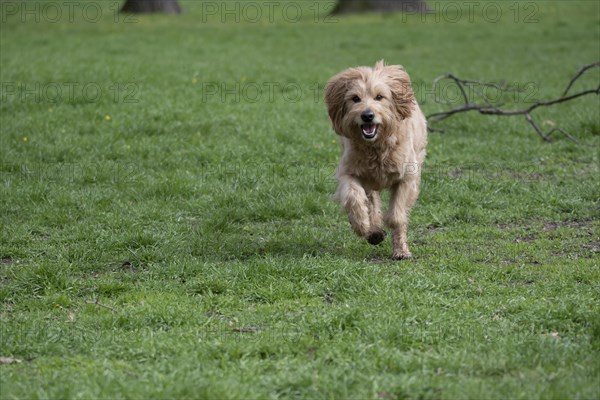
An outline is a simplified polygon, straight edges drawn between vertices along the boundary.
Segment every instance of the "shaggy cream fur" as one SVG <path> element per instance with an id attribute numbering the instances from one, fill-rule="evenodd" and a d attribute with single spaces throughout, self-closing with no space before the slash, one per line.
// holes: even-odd
<path id="1" fill-rule="evenodd" d="M 325 88 L 325 100 L 334 131 L 342 137 L 343 154 L 336 174 L 338 183 L 336 198 L 346 211 L 354 231 L 372 244 L 379 244 L 384 238 L 383 221 L 392 231 L 393 257 L 398 260 L 412 257 L 407 242 L 407 231 L 409 212 L 418 197 L 422 164 L 426 153 L 427 133 L 426 120 L 415 99 L 408 74 L 400 65 L 385 65 L 383 60 L 376 63 L 375 68 L 365 67 L 351 68 L 341 72 L 330 79 Z M 384 189 L 390 189 L 390 204 L 384 218 L 381 213 L 379 192 Z"/>

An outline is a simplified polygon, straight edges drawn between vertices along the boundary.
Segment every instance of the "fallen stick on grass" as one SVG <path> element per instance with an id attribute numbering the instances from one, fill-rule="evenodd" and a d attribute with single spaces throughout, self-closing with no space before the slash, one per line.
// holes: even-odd
<path id="1" fill-rule="evenodd" d="M 86 301 L 86 304 L 97 305 L 95 306 L 103 307 L 110 310 L 114 313 L 116 313 L 116 310 L 113 308 L 109 306 L 99 303 L 99 298 L 100 296 L 98 295 L 95 300 L 96 301 Z"/>
<path id="2" fill-rule="evenodd" d="M 491 115 L 508 116 L 523 115 L 529 123 L 544 141 L 551 142 L 551 135 L 557 131 L 562 133 L 571 140 L 577 143 L 576 139 L 562 128 L 556 127 L 545 133 L 532 117 L 531 112 L 540 107 L 545 107 L 568 101 L 591 94 L 600 94 L 600 83 L 596 89 L 589 89 L 568 95 L 569 91 L 575 82 L 590 69 L 600 67 L 600 62 L 585 65 L 579 69 L 577 73 L 572 77 L 562 95 L 558 98 L 542 101 L 533 102 L 528 108 L 508 110 L 504 110 L 490 103 L 481 91 L 476 90 L 485 104 L 476 104 L 471 102 L 466 92 L 466 86 L 473 84 L 496 88 L 502 90 L 514 90 L 510 88 L 497 84 L 483 83 L 478 81 L 461 79 L 451 73 L 447 73 L 436 78 L 434 81 L 432 90 L 435 92 L 439 82 L 444 79 L 448 79 L 456 83 L 464 101 L 464 105 L 445 111 L 428 114 L 427 119 L 430 125 L 443 120 L 455 114 L 471 111 L 476 111 L 484 115 Z M 444 131 L 430 126 L 430 131 Z"/>

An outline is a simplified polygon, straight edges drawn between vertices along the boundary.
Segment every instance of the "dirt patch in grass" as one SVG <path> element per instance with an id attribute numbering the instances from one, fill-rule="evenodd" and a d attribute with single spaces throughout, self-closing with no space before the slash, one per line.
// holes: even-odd
<path id="1" fill-rule="evenodd" d="M 583 247 L 590 250 L 590 251 L 600 253 L 600 240 L 596 240 L 582 245 L 582 247 Z"/>
<path id="2" fill-rule="evenodd" d="M 560 241 L 560 248 L 551 253 L 555 256 L 563 257 L 569 255 L 574 255 L 588 257 L 593 253 L 600 253 L 600 239 L 597 228 L 594 225 L 595 220 L 591 219 L 574 219 L 565 221 L 541 221 L 541 228 L 538 221 L 526 221 L 522 224 L 516 223 L 500 223 L 496 225 L 500 230 L 525 230 L 526 234 L 517 234 L 513 240 L 514 243 L 532 243 L 540 239 L 547 239 Z M 576 231 L 572 233 L 562 231 L 564 228 Z"/>
<path id="3" fill-rule="evenodd" d="M 557 222 L 553 221 L 543 221 L 543 231 L 553 231 L 562 228 L 574 228 L 578 229 L 589 228 L 591 229 L 593 226 L 593 221 L 595 220 L 590 219 L 580 220 L 574 219 L 576 220 L 562 221 Z"/>
<path id="4" fill-rule="evenodd" d="M 525 243 L 529 243 L 534 241 L 538 239 L 537 235 L 533 234 L 529 234 L 531 235 L 527 235 L 515 238 L 514 242 L 516 243 L 520 243 L 524 242 Z"/>
<path id="5" fill-rule="evenodd" d="M 591 233 L 593 229 L 593 224 L 595 220 L 591 219 L 573 219 L 575 220 L 559 221 L 542 221 L 542 231 L 547 232 L 554 231 L 562 228 L 585 229 L 590 229 Z M 521 228 L 538 229 L 535 227 L 536 221 L 526 221 L 523 223 L 497 223 L 496 225 L 500 230 L 504 230 Z"/>
<path id="6" fill-rule="evenodd" d="M 132 262 L 128 261 L 124 261 L 118 269 L 119 271 L 130 272 L 134 273 L 137 272 L 137 269 Z"/>
<path id="7" fill-rule="evenodd" d="M 13 264 L 16 262 L 10 257 L 3 257 L 1 258 L 0 259 L 0 266 L 8 266 Z M 4 276 L 0 276 L 0 285 L 8 284 L 11 280 L 9 277 Z"/>
<path id="8" fill-rule="evenodd" d="M 10 257 L 2 257 L 0 260 L 0 265 L 12 265 L 14 262 L 14 260 Z"/>

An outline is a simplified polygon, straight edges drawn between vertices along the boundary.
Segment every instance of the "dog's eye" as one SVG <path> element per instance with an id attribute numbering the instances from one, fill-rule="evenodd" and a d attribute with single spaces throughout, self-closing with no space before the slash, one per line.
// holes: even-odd
<path id="1" fill-rule="evenodd" d="M 353 102 L 355 103 L 359 103 L 361 101 L 360 97 L 356 96 L 355 95 L 352 99 Z"/>
<path id="2" fill-rule="evenodd" d="M 380 101 L 384 98 L 382 95 L 377 95 L 375 98 L 375 100 Z"/>

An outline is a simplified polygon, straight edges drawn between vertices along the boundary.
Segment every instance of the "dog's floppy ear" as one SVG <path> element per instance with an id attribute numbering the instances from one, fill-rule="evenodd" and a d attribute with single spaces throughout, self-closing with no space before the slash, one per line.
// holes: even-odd
<path id="1" fill-rule="evenodd" d="M 325 88 L 324 97 L 328 113 L 333 126 L 334 131 L 339 135 L 344 136 L 342 120 L 346 112 L 345 97 L 352 81 L 356 79 L 360 76 L 356 69 L 348 69 L 336 75 L 329 80 Z"/>
<path id="2" fill-rule="evenodd" d="M 396 110 L 403 120 L 410 117 L 415 101 L 414 95 L 409 76 L 401 65 L 384 65 L 383 59 L 376 64 L 375 69 L 379 70 L 391 89 L 392 93 L 392 99 L 396 108 Z"/>

